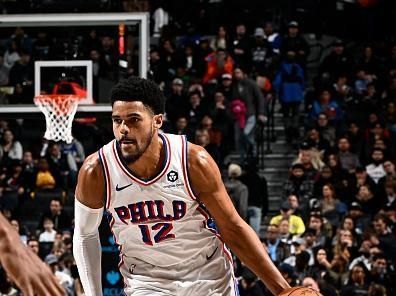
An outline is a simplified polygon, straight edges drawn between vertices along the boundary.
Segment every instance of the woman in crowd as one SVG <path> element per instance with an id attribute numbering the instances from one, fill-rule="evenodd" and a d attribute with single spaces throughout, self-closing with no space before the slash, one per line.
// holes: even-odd
<path id="1" fill-rule="evenodd" d="M 333 248 L 333 253 L 334 255 L 338 255 L 344 259 L 348 264 L 350 263 L 351 259 L 355 258 L 357 253 L 356 242 L 355 238 L 350 230 L 347 230 L 341 229 L 337 232 L 336 236 L 336 240 L 335 244 Z"/>
<path id="2" fill-rule="evenodd" d="M 360 263 L 353 267 L 350 273 L 349 279 L 347 283 L 341 290 L 341 296 L 350 296 L 367 295 L 367 293 L 369 286 L 368 276 L 368 272 L 364 264 Z"/>
<path id="3" fill-rule="evenodd" d="M 0 163 L 7 167 L 8 166 L 12 165 L 14 162 L 22 160 L 23 152 L 23 148 L 20 142 L 16 140 L 12 131 L 8 129 L 3 132 L 3 136 L 1 140 L 0 151 Z"/>
<path id="4" fill-rule="evenodd" d="M 229 37 L 227 33 L 227 30 L 225 26 L 219 26 L 218 28 L 217 35 L 213 37 L 210 41 L 210 47 L 215 51 L 216 51 L 220 48 L 223 49 L 228 49 L 229 47 Z"/>
<path id="5" fill-rule="evenodd" d="M 345 204 L 337 199 L 335 189 L 332 184 L 328 183 L 322 187 L 322 197 L 320 203 L 323 215 L 334 227 L 337 227 L 343 214 L 346 214 L 347 208 Z"/>
<path id="6" fill-rule="evenodd" d="M 329 257 L 325 248 L 318 248 L 314 253 L 314 264 L 310 269 L 310 275 L 316 280 L 324 277 L 327 271 L 327 269 L 331 268 L 331 265 L 327 258 Z"/>

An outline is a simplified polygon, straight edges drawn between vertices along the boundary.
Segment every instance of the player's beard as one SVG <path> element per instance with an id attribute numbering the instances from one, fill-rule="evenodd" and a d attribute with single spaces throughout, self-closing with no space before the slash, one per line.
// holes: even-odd
<path id="1" fill-rule="evenodd" d="M 127 164 L 131 164 L 135 162 L 144 154 L 148 147 L 151 143 L 154 135 L 154 130 L 152 126 L 151 127 L 150 132 L 145 135 L 142 139 L 141 144 L 137 142 L 135 142 L 135 147 L 134 151 L 123 151 L 122 146 L 121 148 L 121 152 L 124 159 Z"/>

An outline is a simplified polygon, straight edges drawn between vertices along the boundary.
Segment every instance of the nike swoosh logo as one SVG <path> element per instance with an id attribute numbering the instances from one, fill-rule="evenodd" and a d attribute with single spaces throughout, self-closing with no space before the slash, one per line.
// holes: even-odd
<path id="1" fill-rule="evenodd" d="M 218 248 L 219 247 L 216 247 L 212 254 L 210 256 L 206 255 L 206 259 L 209 260 L 213 257 L 216 252 Z"/>
<path id="2" fill-rule="evenodd" d="M 117 190 L 115 191 L 120 191 L 132 185 L 132 183 L 121 187 L 117 186 L 119 185 L 117 184 L 115 189 Z"/>

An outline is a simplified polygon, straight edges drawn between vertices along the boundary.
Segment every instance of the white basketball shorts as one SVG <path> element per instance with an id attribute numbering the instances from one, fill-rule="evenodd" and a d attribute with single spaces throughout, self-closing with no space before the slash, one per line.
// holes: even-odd
<path id="1" fill-rule="evenodd" d="M 194 257 L 175 265 L 164 267 L 160 267 L 152 265 L 137 258 L 124 256 L 124 264 L 121 265 L 120 270 L 124 278 L 125 287 L 124 291 L 127 296 L 189 296 L 239 296 L 237 282 L 234 276 L 232 263 L 228 256 L 223 249 L 223 246 L 220 241 L 205 249 Z"/>

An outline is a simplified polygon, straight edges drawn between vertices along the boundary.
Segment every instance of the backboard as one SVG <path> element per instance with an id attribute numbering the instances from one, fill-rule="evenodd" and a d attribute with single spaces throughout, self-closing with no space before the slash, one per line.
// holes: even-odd
<path id="1" fill-rule="evenodd" d="M 65 61 L 35 61 L 34 68 L 35 77 L 34 86 L 34 96 L 55 93 L 80 94 L 81 97 L 80 104 L 93 104 L 92 79 L 93 79 L 92 68 L 92 60 L 75 60 Z M 69 80 L 73 78 L 73 82 Z M 60 82 L 58 77 L 60 77 Z"/>

